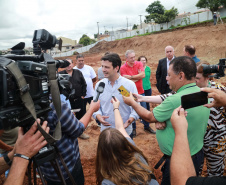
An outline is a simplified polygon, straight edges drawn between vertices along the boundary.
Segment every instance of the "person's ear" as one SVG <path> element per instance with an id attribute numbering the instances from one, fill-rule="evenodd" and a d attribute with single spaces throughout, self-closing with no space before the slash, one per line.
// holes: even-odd
<path id="1" fill-rule="evenodd" d="M 180 72 L 179 75 L 179 80 L 183 80 L 185 76 L 186 75 L 182 72 Z"/>

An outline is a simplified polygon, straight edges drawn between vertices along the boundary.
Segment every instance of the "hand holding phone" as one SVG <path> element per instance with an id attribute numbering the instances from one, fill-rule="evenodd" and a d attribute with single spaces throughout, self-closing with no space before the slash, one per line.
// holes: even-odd
<path id="1" fill-rule="evenodd" d="M 116 96 L 112 96 L 112 98 L 115 100 L 113 101 L 117 101 L 115 97 Z"/>
<path id="2" fill-rule="evenodd" d="M 119 92 L 124 96 L 129 97 L 130 95 L 130 91 L 128 91 L 122 84 L 118 89 Z M 136 100 L 137 99 L 133 94 L 134 100 Z"/>
<path id="3" fill-rule="evenodd" d="M 113 104 L 114 110 L 115 108 L 119 108 L 120 102 L 118 99 L 115 98 L 115 96 L 112 96 L 113 99 L 111 102 Z M 114 101 L 113 101 L 114 100 Z"/>
<path id="4" fill-rule="evenodd" d="M 182 108 L 187 109 L 188 109 L 199 106 L 203 105 L 208 103 L 208 93 L 201 91 L 199 92 L 193 93 L 181 96 L 181 104 Z"/>

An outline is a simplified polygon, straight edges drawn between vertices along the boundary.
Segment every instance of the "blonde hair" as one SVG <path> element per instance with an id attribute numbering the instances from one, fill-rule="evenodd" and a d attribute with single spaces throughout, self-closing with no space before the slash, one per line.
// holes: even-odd
<path id="1" fill-rule="evenodd" d="M 151 179 L 151 175 L 152 173 L 150 167 L 142 162 L 140 158 L 142 156 L 147 162 L 147 158 L 144 155 L 142 151 L 140 151 L 137 147 L 132 144 L 117 130 L 113 128 L 108 128 L 101 132 L 98 143 L 96 159 L 96 181 L 98 185 L 100 185 L 104 179 L 107 179 L 113 182 L 113 183 L 122 185 L 123 184 L 129 185 L 142 184 L 147 184 Z"/>

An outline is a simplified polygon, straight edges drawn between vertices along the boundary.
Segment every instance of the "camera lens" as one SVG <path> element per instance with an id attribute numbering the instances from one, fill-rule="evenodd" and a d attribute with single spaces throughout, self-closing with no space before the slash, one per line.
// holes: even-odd
<path id="1" fill-rule="evenodd" d="M 219 72 L 219 66 L 217 65 L 210 65 L 202 64 L 203 68 L 203 72 L 204 74 L 217 73 Z"/>

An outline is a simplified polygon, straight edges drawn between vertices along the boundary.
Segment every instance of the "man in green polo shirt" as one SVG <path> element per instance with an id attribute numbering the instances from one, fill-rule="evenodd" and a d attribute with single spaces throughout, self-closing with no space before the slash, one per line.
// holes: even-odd
<path id="1" fill-rule="evenodd" d="M 195 62 L 189 57 L 185 56 L 181 56 L 176 58 L 171 61 L 169 66 L 168 75 L 166 78 L 170 87 L 173 91 L 177 92 L 175 95 L 167 97 L 163 103 L 153 109 L 153 112 L 148 111 L 135 102 L 132 96 L 128 97 L 123 97 L 125 103 L 133 107 L 133 108 L 138 114 L 141 118 L 149 122 L 163 122 L 161 128 L 165 128 L 161 130 L 157 130 L 156 135 L 160 149 L 167 157 L 163 166 L 162 169 L 163 176 L 161 185 L 170 184 L 170 176 L 169 172 L 170 164 L 170 157 L 172 153 L 175 135 L 170 119 L 173 111 L 181 105 L 181 96 L 183 95 L 200 91 L 199 87 L 196 86 L 195 79 L 196 74 L 197 70 Z M 188 122 L 188 138 L 191 154 L 196 171 L 197 176 L 198 174 L 199 168 L 203 160 L 203 153 L 202 149 L 203 145 L 203 140 L 206 129 L 210 111 L 208 108 L 201 106 L 193 108 L 187 110 L 188 114 L 186 118 Z M 156 124 L 156 129 L 160 128 L 159 125 Z"/>

